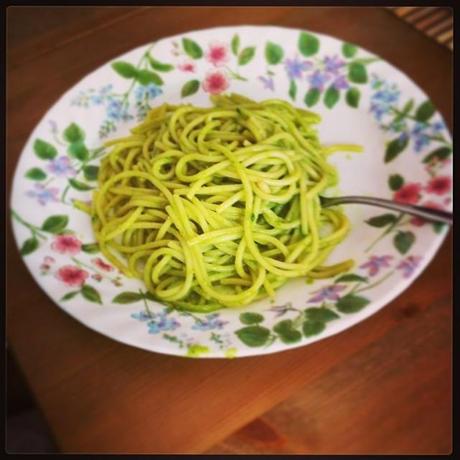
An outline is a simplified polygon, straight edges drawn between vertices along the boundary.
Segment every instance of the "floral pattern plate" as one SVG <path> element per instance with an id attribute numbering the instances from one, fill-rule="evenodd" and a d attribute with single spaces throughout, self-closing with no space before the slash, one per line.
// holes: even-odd
<path id="1" fill-rule="evenodd" d="M 23 259 L 38 284 L 59 307 L 87 326 L 120 342 L 155 352 L 192 357 L 238 357 L 271 353 L 306 345 L 340 332 L 369 317 L 405 290 L 430 262 L 444 239 L 448 228 L 377 208 L 349 205 L 345 210 L 353 226 L 348 238 L 331 254 L 330 263 L 352 257 L 356 262 L 354 269 L 333 279 L 307 283 L 305 279 L 292 280 L 277 292 L 276 301 L 263 300 L 241 310 L 222 310 L 208 315 L 173 311 L 152 299 L 140 281 L 126 278 L 108 263 L 99 252 L 91 228 L 89 216 L 77 208 L 74 201 L 88 202 L 96 182 L 100 158 L 105 154 L 102 141 L 126 134 L 151 108 L 165 102 L 210 105 L 209 95 L 234 91 L 255 99 L 282 98 L 297 106 L 314 110 L 324 118 L 318 129 L 323 143 L 356 143 L 363 146 L 364 154 L 336 153 L 331 160 L 340 172 L 340 186 L 330 193 L 371 195 L 451 210 L 452 163 L 452 142 L 442 118 L 426 95 L 408 77 L 377 56 L 350 43 L 309 31 L 272 27 L 243 26 L 208 29 L 171 37 L 133 50 L 100 67 L 73 87 L 46 113 L 26 143 L 15 174 L 12 193 L 11 214 L 15 237 Z"/>

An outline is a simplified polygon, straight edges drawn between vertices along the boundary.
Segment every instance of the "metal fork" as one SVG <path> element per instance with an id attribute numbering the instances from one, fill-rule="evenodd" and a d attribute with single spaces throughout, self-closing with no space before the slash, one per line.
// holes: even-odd
<path id="1" fill-rule="evenodd" d="M 328 207 L 345 204 L 361 204 L 375 206 L 389 209 L 417 216 L 427 220 L 441 222 L 447 224 L 452 225 L 453 221 L 453 214 L 442 210 L 433 209 L 425 207 L 408 204 L 399 203 L 391 200 L 362 196 L 324 197 L 320 195 L 320 202 L 323 207 Z"/>

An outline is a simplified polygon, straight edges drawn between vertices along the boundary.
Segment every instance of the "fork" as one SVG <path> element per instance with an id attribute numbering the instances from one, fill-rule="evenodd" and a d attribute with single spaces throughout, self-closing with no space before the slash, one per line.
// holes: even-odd
<path id="1" fill-rule="evenodd" d="M 391 200 L 364 196 L 354 196 L 328 197 L 320 196 L 320 202 L 323 207 L 328 207 L 345 204 L 361 204 L 375 206 L 389 209 L 420 217 L 427 220 L 441 222 L 447 224 L 452 225 L 453 221 L 453 214 L 446 211 L 408 204 L 399 203 Z"/>

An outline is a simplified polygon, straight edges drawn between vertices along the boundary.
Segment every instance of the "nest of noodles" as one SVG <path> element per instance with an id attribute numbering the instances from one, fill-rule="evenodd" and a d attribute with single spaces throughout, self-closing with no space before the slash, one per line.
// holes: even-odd
<path id="1" fill-rule="evenodd" d="M 206 312 L 225 307 L 241 307 L 266 296 L 274 297 L 276 289 L 295 277 L 326 278 L 349 269 L 353 263 L 349 260 L 330 267 L 322 265 L 330 253 L 345 237 L 350 224 L 340 209 L 322 209 L 319 198 L 322 192 L 337 183 L 337 171 L 327 160 L 334 148 L 321 147 L 315 126 L 321 120 L 317 114 L 297 108 L 282 100 L 255 102 L 240 95 L 212 96 L 213 107 L 206 108 L 183 105 L 176 106 L 165 104 L 150 111 L 143 122 L 131 130 L 131 136 L 108 142 L 109 152 L 102 160 L 98 177 L 99 187 L 94 193 L 91 213 L 96 238 L 105 257 L 128 276 L 141 279 L 154 298 L 172 307 L 193 311 Z"/>

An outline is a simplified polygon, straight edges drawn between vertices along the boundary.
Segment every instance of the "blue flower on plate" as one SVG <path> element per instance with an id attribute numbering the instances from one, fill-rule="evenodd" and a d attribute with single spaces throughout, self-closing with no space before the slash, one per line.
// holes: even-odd
<path id="1" fill-rule="evenodd" d="M 41 184 L 34 184 L 34 190 L 30 190 L 26 193 L 28 197 L 37 198 L 38 202 L 43 206 L 50 202 L 55 202 L 59 201 L 58 197 L 59 189 L 55 187 L 48 188 Z"/>
<path id="2" fill-rule="evenodd" d="M 172 331 L 180 327 L 180 323 L 174 318 L 170 316 L 168 316 L 166 312 L 162 312 L 157 314 L 154 314 L 150 321 L 148 321 L 147 325 L 149 329 L 149 334 L 157 334 L 163 331 Z"/>
<path id="3" fill-rule="evenodd" d="M 121 102 L 121 101 L 115 99 L 111 99 L 107 107 L 107 116 L 111 119 L 116 120 L 120 120 L 122 116 L 123 106 Z"/>
<path id="4" fill-rule="evenodd" d="M 430 139 L 428 131 L 430 127 L 427 123 L 421 123 L 417 122 L 411 131 L 411 135 L 415 143 L 415 151 L 418 153 L 426 146 L 430 144 Z"/>
<path id="5" fill-rule="evenodd" d="M 149 84 L 145 86 L 139 85 L 136 89 L 135 93 L 135 97 L 136 101 L 141 101 L 147 99 L 151 99 L 156 97 L 162 94 L 162 89 L 156 85 L 152 83 Z"/>
<path id="6" fill-rule="evenodd" d="M 445 124 L 441 121 L 438 121 L 431 124 L 432 131 L 433 129 L 433 134 L 437 134 L 445 130 L 446 128 Z"/>
<path id="7" fill-rule="evenodd" d="M 148 321 L 152 319 L 152 316 L 146 312 L 144 311 L 139 311 L 141 312 L 131 314 L 131 317 L 142 322 Z"/>
<path id="8" fill-rule="evenodd" d="M 392 112 L 392 107 L 398 103 L 400 96 L 400 91 L 395 84 L 391 85 L 385 82 L 380 85 L 378 90 L 371 97 L 371 102 L 370 111 L 374 116 L 377 121 L 381 121 L 384 116 Z"/>
<path id="9" fill-rule="evenodd" d="M 106 109 L 107 113 L 108 120 L 121 121 L 128 121 L 134 117 L 128 113 L 128 106 L 118 99 L 110 98 Z"/>
<path id="10" fill-rule="evenodd" d="M 101 105 L 104 101 L 104 97 L 99 94 L 94 94 L 96 95 L 92 95 L 90 99 L 91 101 L 94 105 Z"/>

